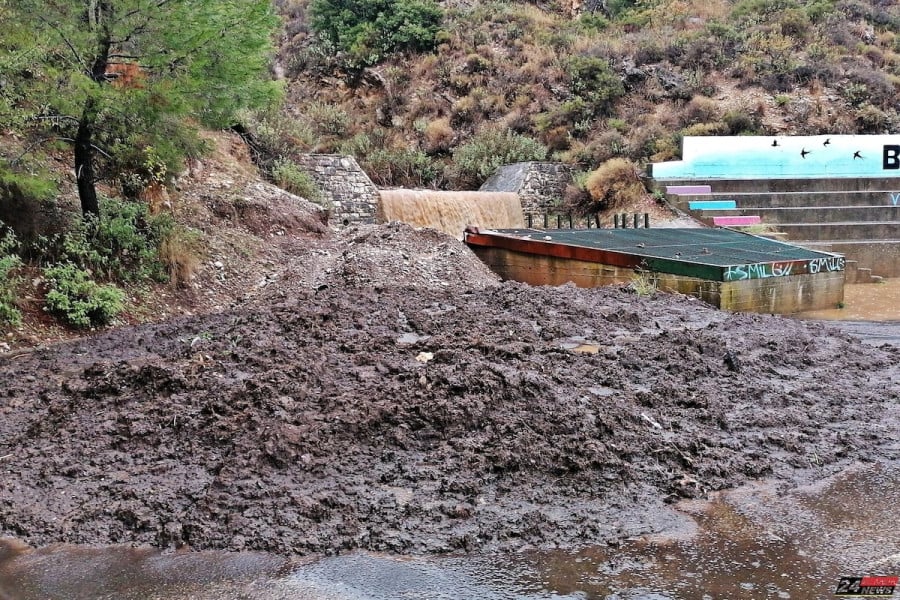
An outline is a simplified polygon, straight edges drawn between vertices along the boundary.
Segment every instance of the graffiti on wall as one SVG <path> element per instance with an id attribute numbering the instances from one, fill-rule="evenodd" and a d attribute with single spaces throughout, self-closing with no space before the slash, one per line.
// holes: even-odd
<path id="1" fill-rule="evenodd" d="M 807 269 L 808 273 L 815 274 L 822 272 L 832 272 L 845 270 L 845 259 L 841 256 L 830 256 L 811 260 L 808 262 Z"/>
<path id="2" fill-rule="evenodd" d="M 900 202 L 900 192 L 895 193 L 891 193 L 889 192 L 890 199 L 893 206 L 898 206 L 898 202 Z"/>
<path id="3" fill-rule="evenodd" d="M 751 279 L 762 279 L 774 277 L 782 277 L 791 275 L 794 263 L 790 262 L 783 263 L 764 263 L 737 265 L 727 267 L 725 274 L 725 281 L 737 281 Z"/>
<path id="4" fill-rule="evenodd" d="M 829 256 L 805 261 L 798 261 L 748 264 L 728 266 L 724 272 L 724 282 L 756 279 L 764 279 L 778 277 L 785 277 L 795 274 L 815 274 L 826 272 L 844 271 L 845 265 L 845 258 L 840 256 Z"/>

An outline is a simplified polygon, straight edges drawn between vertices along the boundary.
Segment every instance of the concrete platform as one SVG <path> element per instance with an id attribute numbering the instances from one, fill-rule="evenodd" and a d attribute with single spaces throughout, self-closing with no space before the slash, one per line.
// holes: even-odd
<path id="1" fill-rule="evenodd" d="M 785 314 L 835 307 L 843 300 L 844 256 L 809 249 L 728 229 L 631 229 L 559 230 L 549 231 L 529 229 L 483 230 L 468 228 L 463 239 L 482 260 L 503 278 L 539 285 L 560 285 L 569 282 L 586 287 L 628 282 L 637 277 L 649 277 L 659 289 L 694 295 L 718 307 L 731 310 Z"/>

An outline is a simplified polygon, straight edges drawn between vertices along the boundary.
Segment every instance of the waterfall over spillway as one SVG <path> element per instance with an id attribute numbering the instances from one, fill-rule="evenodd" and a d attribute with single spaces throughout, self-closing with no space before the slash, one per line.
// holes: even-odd
<path id="1" fill-rule="evenodd" d="M 524 227 L 523 211 L 517 194 L 509 192 L 498 192 L 409 190 L 380 190 L 380 201 L 378 211 L 379 222 L 399 221 L 407 223 L 415 227 L 428 227 L 442 231 L 461 240 L 466 225 L 495 229 Z"/>

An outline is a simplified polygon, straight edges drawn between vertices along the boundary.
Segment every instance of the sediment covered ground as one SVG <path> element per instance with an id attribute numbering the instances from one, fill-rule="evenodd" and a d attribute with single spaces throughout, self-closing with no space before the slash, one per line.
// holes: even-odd
<path id="1" fill-rule="evenodd" d="M 0 355 L 0 533 L 38 546 L 60 541 L 91 544 L 120 542 L 303 554 L 360 548 L 401 552 L 433 552 L 546 545 L 572 546 L 617 540 L 651 527 L 626 517 L 633 507 L 703 495 L 757 477 L 825 476 L 848 462 L 900 457 L 900 350 L 867 345 L 828 326 L 778 317 L 720 312 L 688 297 L 660 294 L 642 298 L 626 286 L 600 289 L 540 288 L 497 281 L 462 244 L 439 234 L 388 224 L 321 238 L 252 300 L 223 312 L 104 332 L 88 339 Z"/>

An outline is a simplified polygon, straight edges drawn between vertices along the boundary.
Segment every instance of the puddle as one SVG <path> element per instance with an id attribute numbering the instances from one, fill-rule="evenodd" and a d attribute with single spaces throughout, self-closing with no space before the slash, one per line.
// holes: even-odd
<path id="1" fill-rule="evenodd" d="M 786 493 L 770 483 L 754 483 L 708 501 L 687 501 L 677 507 L 696 521 L 696 534 L 646 536 L 626 541 L 617 547 L 590 548 L 577 551 L 528 551 L 517 554 L 438 557 L 402 557 L 361 553 L 323 558 L 285 571 L 284 561 L 268 555 L 215 553 L 161 554 L 148 549 L 59 547 L 24 552 L 0 550 L 0 600 L 159 599 L 325 600 L 466 599 L 480 600 L 579 599 L 631 600 L 814 599 L 831 597 L 839 575 L 896 574 L 900 568 L 900 530 L 896 526 L 897 508 L 900 504 L 900 472 L 895 465 L 872 464 L 851 469 L 834 478 Z"/>

